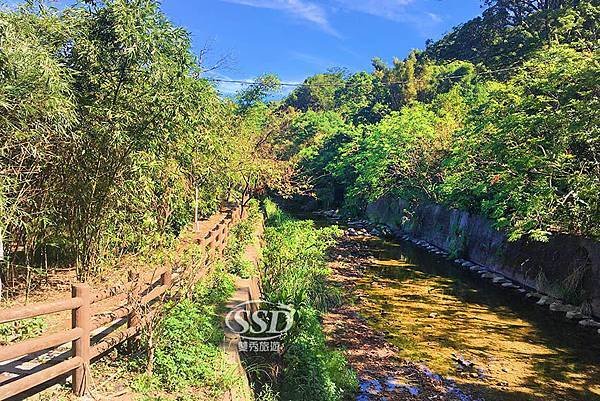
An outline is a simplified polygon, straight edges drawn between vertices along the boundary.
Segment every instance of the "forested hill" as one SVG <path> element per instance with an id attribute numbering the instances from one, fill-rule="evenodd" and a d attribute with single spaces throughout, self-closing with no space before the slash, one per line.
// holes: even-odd
<path id="1" fill-rule="evenodd" d="M 464 60 L 485 65 L 491 68 L 500 68 L 522 62 L 535 50 L 547 45 L 566 43 L 579 50 L 593 50 L 597 48 L 599 35 L 598 14 L 598 2 L 574 0 L 484 0 L 488 7 L 481 16 L 465 23 L 456 28 L 438 42 L 428 42 L 425 54 L 428 58 L 439 61 Z"/>
<path id="2" fill-rule="evenodd" d="M 597 1 L 489 0 L 483 15 L 456 28 L 438 42 L 428 44 L 426 52 L 413 51 L 405 59 L 395 59 L 392 66 L 377 58 L 373 60 L 373 71 L 348 74 L 344 71 L 330 71 L 310 77 L 279 105 L 277 114 L 286 118 L 279 135 L 290 139 L 284 155 L 296 165 L 295 183 L 303 183 L 303 193 L 318 200 L 322 206 L 342 206 L 347 213 L 360 213 L 369 202 L 389 193 L 417 204 L 431 201 L 489 216 L 515 239 L 524 235 L 543 240 L 554 231 L 600 237 L 600 134 L 597 124 L 600 120 L 598 31 L 600 11 Z"/>

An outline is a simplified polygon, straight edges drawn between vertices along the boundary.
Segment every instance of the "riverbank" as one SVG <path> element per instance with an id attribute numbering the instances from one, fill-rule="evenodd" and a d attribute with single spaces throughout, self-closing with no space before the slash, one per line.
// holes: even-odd
<path id="1" fill-rule="evenodd" d="M 367 209 L 366 216 L 371 222 L 384 224 L 395 230 L 433 246 L 449 254 L 453 259 L 460 258 L 486 268 L 552 299 L 549 304 L 558 300 L 570 307 L 562 307 L 565 311 L 578 312 L 582 315 L 600 317 L 600 243 L 587 238 L 557 233 L 552 233 L 547 241 L 536 241 L 532 239 L 522 238 L 516 241 L 510 241 L 506 233 L 495 229 L 492 221 L 481 216 L 435 204 L 426 204 L 415 207 L 404 200 L 388 196 L 371 203 Z"/>

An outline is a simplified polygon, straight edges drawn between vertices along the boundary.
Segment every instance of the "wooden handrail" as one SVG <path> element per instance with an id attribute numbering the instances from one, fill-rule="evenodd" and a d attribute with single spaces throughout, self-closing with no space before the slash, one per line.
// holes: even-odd
<path id="1" fill-rule="evenodd" d="M 130 307 L 126 306 L 122 306 L 114 310 L 106 313 L 99 316 L 95 316 L 92 318 L 91 331 L 94 331 L 114 321 L 115 320 L 123 318 L 128 316 L 132 311 Z"/>
<path id="2" fill-rule="evenodd" d="M 76 356 L 67 360 L 30 375 L 25 376 L 19 379 L 0 386 L 0 400 L 4 400 L 22 393 L 34 387 L 61 376 L 70 372 L 82 366 L 83 362 L 82 358 Z"/>
<path id="3" fill-rule="evenodd" d="M 70 298 L 68 299 L 60 300 L 48 303 L 29 305 L 7 310 L 0 311 L 0 323 L 5 323 L 13 321 L 26 319 L 35 317 L 74 309 L 82 306 L 83 302 L 81 298 Z"/>
<path id="4" fill-rule="evenodd" d="M 157 298 L 165 293 L 168 289 L 168 287 L 164 285 L 163 285 L 156 287 L 150 291 L 150 292 L 143 296 L 141 302 L 144 304 L 146 304 Z"/>
<path id="5" fill-rule="evenodd" d="M 0 311 L 0 324 L 70 310 L 72 314 L 72 329 L 0 347 L 0 362 L 12 361 L 24 356 L 72 342 L 72 357 L 48 367 L 40 366 L 35 372 L 22 377 L 14 378 L 0 385 L 0 401 L 10 398 L 68 373 L 72 373 L 73 393 L 80 396 L 86 393 L 90 372 L 90 360 L 126 340 L 133 340 L 138 334 L 144 321 L 149 318 L 153 312 L 149 311 L 147 316 L 140 317 L 133 306 L 123 305 L 105 315 L 96 316 L 92 321 L 91 305 L 115 297 L 138 299 L 141 303 L 147 305 L 167 292 L 180 275 L 167 268 L 162 268 L 155 272 L 150 282 L 141 283 L 138 276 L 134 277 L 130 275 L 128 282 L 111 288 L 92 293 L 89 286 L 85 284 L 73 284 L 71 298 L 39 304 L 29 305 Z M 222 252 L 231 226 L 242 218 L 241 208 L 237 207 L 211 229 L 199 242 L 210 248 L 207 256 L 217 251 Z M 126 316 L 128 327 L 92 347 L 90 343 L 91 339 L 91 332 Z M 208 259 L 204 259 L 205 267 L 209 268 Z"/>
<path id="6" fill-rule="evenodd" d="M 83 331 L 81 328 L 75 328 L 70 330 L 49 335 L 44 337 L 40 337 L 5 346 L 0 348 L 0 362 L 4 362 L 10 360 L 32 353 L 56 347 L 82 337 Z"/>

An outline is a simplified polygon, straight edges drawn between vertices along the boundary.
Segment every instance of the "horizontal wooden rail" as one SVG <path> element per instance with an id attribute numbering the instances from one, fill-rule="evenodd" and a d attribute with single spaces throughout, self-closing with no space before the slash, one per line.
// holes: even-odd
<path id="1" fill-rule="evenodd" d="M 142 298 L 141 303 L 146 304 L 150 302 L 164 294 L 169 288 L 168 286 L 164 285 L 156 287 L 155 288 L 145 295 Z"/>
<path id="2" fill-rule="evenodd" d="M 4 400 L 22 393 L 34 387 L 71 372 L 76 369 L 82 366 L 84 362 L 81 357 L 74 357 L 40 371 L 11 382 L 0 386 L 0 400 Z"/>
<path id="3" fill-rule="evenodd" d="M 115 335 L 105 339 L 92 347 L 91 352 L 91 359 L 95 359 L 100 355 L 120 344 L 139 333 L 141 326 L 137 325 L 116 333 Z"/>
<path id="4" fill-rule="evenodd" d="M 7 310 L 0 311 L 0 323 L 5 323 L 13 321 L 31 318 L 35 317 L 79 308 L 82 304 L 82 298 L 70 298 L 53 302 L 34 305 L 29 305 Z"/>
<path id="5" fill-rule="evenodd" d="M 80 328 L 75 328 L 70 330 L 28 340 L 18 343 L 5 346 L 0 348 L 0 362 L 11 360 L 28 354 L 56 347 L 77 339 L 83 335 L 83 330 Z"/>
<path id="6" fill-rule="evenodd" d="M 126 306 L 122 306 L 112 311 L 101 315 L 95 316 L 92 320 L 91 330 L 94 331 L 114 321 L 115 320 L 120 319 L 125 317 L 131 313 L 131 308 Z"/>

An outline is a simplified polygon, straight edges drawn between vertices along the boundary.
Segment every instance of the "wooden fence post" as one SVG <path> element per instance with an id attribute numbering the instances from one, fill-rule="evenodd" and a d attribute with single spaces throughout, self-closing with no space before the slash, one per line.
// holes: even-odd
<path id="1" fill-rule="evenodd" d="M 163 286 L 167 286 L 167 288 L 170 288 L 172 284 L 172 272 L 170 268 L 167 268 L 167 270 L 161 274 L 161 283 Z"/>
<path id="2" fill-rule="evenodd" d="M 142 306 L 138 304 L 141 302 L 139 293 L 140 289 L 140 284 L 139 282 L 140 274 L 135 272 L 131 271 L 128 274 L 128 281 L 132 284 L 130 296 L 128 303 L 130 310 L 127 316 L 127 329 L 134 327 L 140 324 L 140 318 L 138 314 L 138 309 Z M 130 354 L 137 348 L 138 342 L 138 336 L 133 336 L 127 340 L 127 350 Z"/>
<path id="3" fill-rule="evenodd" d="M 90 370 L 90 333 L 91 325 L 90 321 L 91 317 L 90 288 L 87 284 L 74 284 L 72 287 L 72 298 L 81 298 L 82 302 L 80 307 L 72 310 L 72 328 L 80 328 L 82 331 L 81 337 L 72 342 L 72 351 L 73 355 L 82 359 L 82 365 L 74 370 L 72 376 L 72 390 L 75 395 L 82 396 L 86 394 Z"/>

